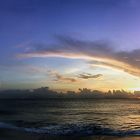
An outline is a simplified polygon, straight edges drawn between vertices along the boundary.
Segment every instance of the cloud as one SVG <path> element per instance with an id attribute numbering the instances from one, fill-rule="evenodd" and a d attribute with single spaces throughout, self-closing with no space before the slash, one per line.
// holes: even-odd
<path id="1" fill-rule="evenodd" d="M 39 57 L 61 57 L 73 59 L 82 59 L 88 61 L 91 65 L 91 61 L 93 65 L 95 62 L 99 62 L 96 64 L 101 65 L 103 65 L 117 69 L 121 70 L 132 75 L 140 77 L 140 49 L 129 51 L 120 51 L 116 50 L 114 46 L 107 42 L 103 41 L 92 41 L 94 42 L 87 41 L 83 41 L 74 39 L 67 37 L 57 36 L 57 41 L 56 43 L 51 45 L 41 44 L 31 44 L 31 48 L 30 51 L 28 51 L 22 54 L 18 54 L 18 57 L 22 58 Z"/>
<path id="2" fill-rule="evenodd" d="M 70 82 L 78 82 L 79 80 L 79 78 L 84 79 L 88 79 L 92 78 L 95 79 L 100 77 L 104 75 L 100 74 L 93 75 L 89 73 L 84 73 L 80 74 L 74 78 L 72 77 L 67 77 L 61 74 L 54 70 L 48 70 L 47 73 L 48 71 L 48 75 L 52 77 L 54 81 Z"/>
<path id="3" fill-rule="evenodd" d="M 59 74 L 54 75 L 56 76 L 56 81 L 60 81 L 71 82 L 76 82 L 78 81 L 74 78 L 65 77 Z"/>
<path id="4" fill-rule="evenodd" d="M 79 74 L 78 78 L 87 79 L 93 78 L 94 79 L 98 78 L 104 75 L 100 74 L 93 75 L 88 73 L 82 73 L 84 74 Z"/>
<path id="5" fill-rule="evenodd" d="M 52 79 L 55 81 L 68 82 L 77 82 L 78 80 L 76 78 L 66 77 L 60 74 L 56 71 L 52 70 L 50 70 L 49 72 L 48 70 L 48 75 L 54 78 Z"/>

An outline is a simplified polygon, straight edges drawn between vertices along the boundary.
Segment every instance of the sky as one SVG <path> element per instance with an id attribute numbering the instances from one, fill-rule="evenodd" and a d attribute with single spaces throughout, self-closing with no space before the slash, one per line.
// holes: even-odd
<path id="1" fill-rule="evenodd" d="M 101 90 L 105 91 L 114 89 L 135 90 L 140 90 L 140 25 L 140 0 L 0 0 L 0 89 L 22 89 L 37 88 L 43 86 L 47 86 L 55 90 L 65 91 L 70 90 L 77 90 L 80 88 L 87 88 Z"/>

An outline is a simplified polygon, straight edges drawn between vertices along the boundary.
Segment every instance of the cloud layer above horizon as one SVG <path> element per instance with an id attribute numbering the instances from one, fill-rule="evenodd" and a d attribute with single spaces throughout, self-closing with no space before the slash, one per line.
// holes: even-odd
<path id="1" fill-rule="evenodd" d="M 136 49 L 131 51 L 122 51 L 118 50 L 108 42 L 106 41 L 92 41 L 94 42 L 88 41 L 78 40 L 70 37 L 58 36 L 57 37 L 57 42 L 52 44 L 46 45 L 48 44 L 28 44 L 28 50 L 23 53 L 16 55 L 20 58 L 28 58 L 39 57 L 37 58 L 58 57 L 74 59 L 82 59 L 86 61 L 90 66 L 95 65 L 104 66 L 112 68 L 121 70 L 125 72 L 135 76 L 140 77 L 140 49 Z"/>

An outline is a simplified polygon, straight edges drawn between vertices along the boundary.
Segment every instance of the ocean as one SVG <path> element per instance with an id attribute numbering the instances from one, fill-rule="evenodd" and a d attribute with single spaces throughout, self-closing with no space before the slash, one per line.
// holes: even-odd
<path id="1" fill-rule="evenodd" d="M 140 135 L 140 99 L 58 99 L 36 100 L 24 100 L 9 99 L 5 100 L 0 100 L 0 129 L 9 129 L 19 131 L 29 132 L 43 134 L 47 134 L 51 136 L 81 136 L 98 135 L 121 136 L 127 136 Z"/>

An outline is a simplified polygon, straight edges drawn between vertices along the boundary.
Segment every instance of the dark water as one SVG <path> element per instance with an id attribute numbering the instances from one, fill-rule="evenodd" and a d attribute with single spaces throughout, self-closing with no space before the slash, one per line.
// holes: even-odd
<path id="1" fill-rule="evenodd" d="M 7 128 L 25 131 L 29 131 L 37 133 L 45 133 L 51 135 L 140 135 L 140 100 L 114 99 L 50 99 L 46 100 L 0 100 L 0 128 Z"/>

